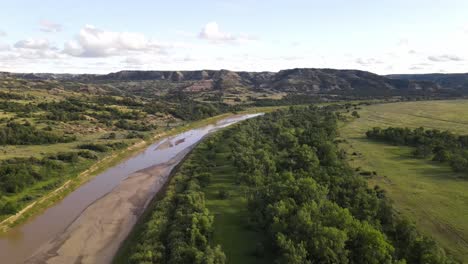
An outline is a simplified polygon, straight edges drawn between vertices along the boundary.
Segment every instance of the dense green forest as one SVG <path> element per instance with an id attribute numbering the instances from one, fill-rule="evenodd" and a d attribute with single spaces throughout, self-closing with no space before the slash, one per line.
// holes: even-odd
<path id="1" fill-rule="evenodd" d="M 243 191 L 249 216 L 245 220 L 245 228 L 253 229 L 262 234 L 264 238 L 252 253 L 260 262 L 266 259 L 279 263 L 454 263 L 431 238 L 419 234 L 414 225 L 397 214 L 394 210 L 384 191 L 378 187 L 370 189 L 365 180 L 346 164 L 344 152 L 337 147 L 337 122 L 341 115 L 333 111 L 337 106 L 319 108 L 311 106 L 302 108 L 293 107 L 250 120 L 221 132 L 202 143 L 192 152 L 170 181 L 163 197 L 155 201 L 144 220 L 136 229 L 130 239 L 135 242 L 126 246 L 116 261 L 124 263 L 229 263 L 229 258 L 213 240 L 213 224 L 217 218 L 206 209 L 204 190 L 216 175 L 212 173 L 213 159 L 219 145 L 229 149 L 228 160 L 236 167 L 235 180 Z M 219 199 L 229 199 L 229 193 L 219 190 Z"/>
<path id="2" fill-rule="evenodd" d="M 436 129 L 428 130 L 421 127 L 416 129 L 390 127 L 385 129 L 375 127 L 365 133 L 368 138 L 386 142 L 396 145 L 410 146 L 415 147 L 413 155 L 418 158 L 430 158 L 435 161 L 449 164 L 455 172 L 463 172 L 466 178 L 468 178 L 468 135 L 456 135 L 448 131 L 441 131 Z"/>

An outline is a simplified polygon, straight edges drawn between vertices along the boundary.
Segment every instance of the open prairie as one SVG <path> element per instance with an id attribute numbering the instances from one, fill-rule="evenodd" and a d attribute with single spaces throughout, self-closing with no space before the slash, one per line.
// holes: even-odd
<path id="1" fill-rule="evenodd" d="M 468 100 L 445 101 L 403 102 L 367 106 L 358 111 L 361 117 L 341 125 L 340 134 L 347 141 L 343 145 L 349 155 L 349 162 L 353 167 L 368 171 L 374 171 L 378 174 L 368 179 L 371 185 L 378 185 L 387 191 L 397 210 L 415 222 L 419 230 L 433 237 L 450 252 L 463 261 L 468 261 L 468 181 L 461 179 L 446 165 L 424 159 L 416 159 L 411 154 L 412 148 L 392 145 L 371 141 L 366 138 L 365 132 L 373 127 L 408 127 L 413 128 L 422 127 L 449 131 L 462 135 L 468 134 Z"/>

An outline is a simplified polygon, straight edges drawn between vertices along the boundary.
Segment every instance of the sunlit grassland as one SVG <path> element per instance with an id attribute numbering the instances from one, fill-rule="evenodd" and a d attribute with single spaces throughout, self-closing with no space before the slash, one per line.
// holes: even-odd
<path id="1" fill-rule="evenodd" d="M 395 103 L 365 106 L 359 112 L 361 117 L 350 122 L 341 124 L 340 134 L 347 142 L 342 145 L 347 150 L 350 164 L 354 167 L 369 171 L 376 171 L 377 175 L 368 180 L 371 185 L 377 184 L 387 190 L 388 194 L 393 201 L 397 210 L 415 222 L 420 231 L 435 238 L 438 242 L 458 258 L 468 261 L 468 181 L 461 179 L 446 165 L 427 160 L 415 159 L 411 154 L 412 148 L 390 145 L 369 140 L 365 136 L 365 132 L 373 127 L 408 127 L 412 128 L 421 127 L 451 131 L 460 134 L 468 134 L 468 100 L 456 100 L 452 101 L 428 101 Z"/>

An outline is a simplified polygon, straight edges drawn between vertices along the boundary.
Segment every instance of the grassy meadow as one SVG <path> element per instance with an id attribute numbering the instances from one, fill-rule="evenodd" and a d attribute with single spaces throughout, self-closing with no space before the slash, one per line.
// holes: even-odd
<path id="1" fill-rule="evenodd" d="M 459 178 L 457 174 L 453 172 L 449 166 L 428 160 L 414 158 L 411 154 L 413 149 L 409 147 L 395 146 L 369 140 L 365 137 L 365 132 L 373 127 L 405 127 L 414 128 L 421 127 L 433 129 L 446 130 L 459 134 L 468 134 L 468 100 L 454 100 L 452 101 L 429 101 L 392 103 L 366 106 L 359 110 L 360 118 L 341 125 L 340 131 L 341 135 L 346 141 L 343 145 L 348 154 L 350 164 L 356 168 L 360 168 L 364 171 L 374 171 L 378 174 L 369 179 L 371 185 L 379 185 L 385 189 L 399 212 L 414 221 L 421 232 L 434 238 L 451 253 L 456 257 L 466 262 L 468 261 L 468 181 Z"/>
<path id="2" fill-rule="evenodd" d="M 261 260 L 268 264 L 268 262 L 253 255 L 258 243 L 262 241 L 262 234 L 248 228 L 247 224 L 247 220 L 249 213 L 247 209 L 247 201 L 244 197 L 244 192 L 241 186 L 235 182 L 237 170 L 233 165 L 228 152 L 227 146 L 222 145 L 216 148 L 217 153 L 212 161 L 213 165 L 210 172 L 215 175 L 208 186 L 204 189 L 206 201 L 206 206 L 215 217 L 214 226 L 214 243 L 220 245 L 225 253 L 227 258 L 230 263 L 243 263 L 247 264 L 262 263 Z M 220 198 L 220 192 L 226 192 L 228 197 L 224 198 Z"/>

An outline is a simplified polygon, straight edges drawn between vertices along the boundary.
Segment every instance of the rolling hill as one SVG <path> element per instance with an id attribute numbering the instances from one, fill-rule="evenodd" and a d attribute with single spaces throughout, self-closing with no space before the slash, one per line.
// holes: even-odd
<path id="1" fill-rule="evenodd" d="M 431 74 L 404 74 L 388 75 L 387 78 L 397 79 L 417 81 L 425 81 L 432 82 L 442 87 L 455 89 L 464 93 L 468 93 L 468 73 L 451 73 L 447 74 L 439 73 L 435 73 Z"/>
<path id="2" fill-rule="evenodd" d="M 468 93 L 467 86 L 460 85 L 456 82 L 442 81 L 436 78 L 415 78 L 409 75 L 403 75 L 381 76 L 370 72 L 354 70 L 319 69 L 305 68 L 298 68 L 272 72 L 238 72 L 223 70 L 175 71 L 122 71 L 103 75 L 85 74 L 51 74 L 43 73 L 39 74 L 29 73 L 25 74 L 15 73 L 0 73 L 0 78 L 13 77 L 30 80 L 47 80 L 80 82 L 87 84 L 98 84 L 111 83 L 120 90 L 128 90 L 128 84 L 139 83 L 140 88 L 147 85 L 140 84 L 151 82 L 150 86 L 154 90 L 160 90 L 175 89 L 190 93 L 236 91 L 235 93 L 257 92 L 309 94 L 368 96 L 410 96 L 414 95 L 421 96 L 457 96 Z M 124 83 L 127 88 L 117 83 Z"/>

